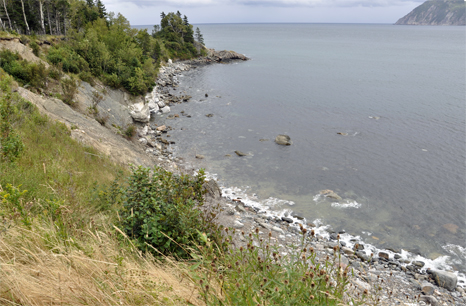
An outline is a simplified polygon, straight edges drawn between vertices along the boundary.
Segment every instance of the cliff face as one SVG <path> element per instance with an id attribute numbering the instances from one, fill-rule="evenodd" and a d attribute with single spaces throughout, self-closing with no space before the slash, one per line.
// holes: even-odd
<path id="1" fill-rule="evenodd" d="M 398 25 L 466 25 L 466 2 L 463 0 L 429 0 L 417 7 L 404 17 L 399 19 L 395 24 Z"/>

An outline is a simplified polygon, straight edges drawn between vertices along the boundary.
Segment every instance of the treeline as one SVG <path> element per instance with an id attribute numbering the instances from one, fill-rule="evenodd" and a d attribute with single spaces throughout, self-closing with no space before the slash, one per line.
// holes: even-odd
<path id="1" fill-rule="evenodd" d="M 82 29 L 87 23 L 107 16 L 105 7 L 100 0 L 88 0 L 84 1 L 72 0 L 1 0 L 0 15 L 0 27 L 4 30 L 14 31 L 19 34 L 24 34 L 28 35 L 33 34 L 66 35 L 68 30 L 72 28 L 78 29 Z"/>
<path id="2" fill-rule="evenodd" d="M 1 0 L 0 18 L 1 22 L 0 26 L 3 30 L 16 34 L 31 35 L 31 42 L 34 47 L 42 35 L 58 35 L 63 37 L 44 53 L 44 58 L 59 69 L 76 75 L 83 80 L 92 83 L 94 77 L 114 88 L 123 87 L 133 94 L 143 94 L 153 88 L 160 63 L 169 59 L 188 59 L 203 54 L 203 37 L 198 28 L 194 31 L 186 16 L 182 16 L 180 12 L 175 13 L 161 14 L 161 25 L 156 25 L 150 34 L 146 29 L 138 30 L 131 27 L 129 21 L 120 14 L 107 13 L 106 8 L 100 0 Z"/>

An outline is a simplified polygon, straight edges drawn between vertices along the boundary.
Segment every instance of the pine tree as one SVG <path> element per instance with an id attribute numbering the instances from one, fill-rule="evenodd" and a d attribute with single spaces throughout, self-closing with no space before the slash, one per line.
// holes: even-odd
<path id="1" fill-rule="evenodd" d="M 106 18 L 107 16 L 106 8 L 105 7 L 101 1 L 102 0 L 97 0 L 96 5 L 99 13 L 99 17 L 102 18 Z"/>
<path id="2" fill-rule="evenodd" d="M 181 18 L 181 14 L 179 10 L 178 10 L 176 14 L 179 18 Z"/>
<path id="3" fill-rule="evenodd" d="M 160 18 L 163 19 L 166 17 L 166 14 L 162 11 L 160 15 Z"/>
<path id="4" fill-rule="evenodd" d="M 200 30 L 198 26 L 196 29 L 195 37 L 197 41 L 198 42 L 202 45 L 204 45 L 204 42 L 203 35 L 202 35 Z"/>

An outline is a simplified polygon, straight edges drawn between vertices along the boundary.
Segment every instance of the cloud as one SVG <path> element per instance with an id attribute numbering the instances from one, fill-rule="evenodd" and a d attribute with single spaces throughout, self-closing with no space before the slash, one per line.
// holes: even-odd
<path id="1" fill-rule="evenodd" d="M 132 4 L 141 7 L 169 6 L 180 7 L 194 7 L 220 5 L 238 5 L 255 6 L 278 7 L 384 7 L 405 5 L 408 3 L 421 3 L 426 0 L 154 0 L 108 0 L 104 1 L 105 5 Z"/>

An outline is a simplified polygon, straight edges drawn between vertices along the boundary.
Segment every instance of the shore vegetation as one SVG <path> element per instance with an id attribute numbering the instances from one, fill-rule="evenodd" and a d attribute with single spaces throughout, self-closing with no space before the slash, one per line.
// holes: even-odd
<path id="1" fill-rule="evenodd" d="M 0 304 L 21 305 L 323 305 L 339 305 L 350 301 L 345 293 L 348 288 L 348 270 L 341 269 L 337 256 L 322 262 L 317 261 L 315 253 L 307 245 L 306 231 L 302 229 L 303 241 L 286 255 L 279 253 L 278 246 L 259 237 L 257 232 L 244 237 L 249 241 L 247 249 L 235 248 L 230 234 L 233 229 L 224 228 L 215 221 L 221 210 L 219 206 L 205 203 L 205 177 L 202 170 L 195 176 L 176 174 L 160 168 L 127 167 L 113 162 L 99 151 L 74 140 L 69 127 L 40 113 L 37 107 L 19 95 L 18 86 L 60 99 L 72 107 L 79 79 L 91 83 L 98 82 L 114 88 L 121 88 L 134 95 L 142 95 L 153 88 L 159 66 L 170 58 L 187 59 L 203 54 L 203 36 L 197 28 L 195 39 L 193 28 L 181 13 L 162 13 L 161 24 L 150 34 L 145 30 L 133 29 L 123 16 L 107 12 L 102 2 L 89 0 L 11 1 L 3 0 L 1 12 L 0 39 L 17 39 L 31 48 L 35 58 L 6 49 L 0 51 Z M 123 133 L 130 139 L 136 134 L 136 127 L 130 124 Z"/>

